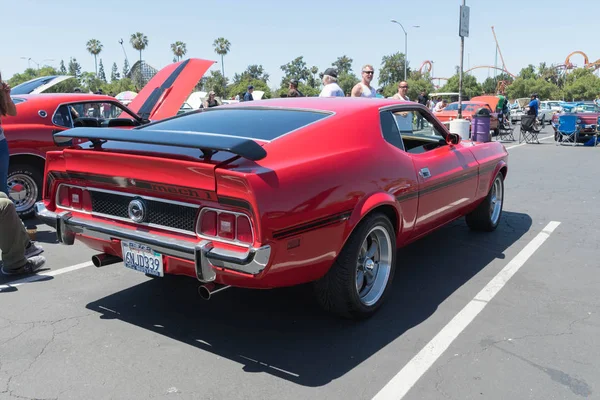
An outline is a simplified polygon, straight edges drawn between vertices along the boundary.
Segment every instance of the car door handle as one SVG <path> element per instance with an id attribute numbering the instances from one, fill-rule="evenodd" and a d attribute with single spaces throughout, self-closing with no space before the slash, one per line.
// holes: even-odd
<path id="1" fill-rule="evenodd" d="M 431 174 L 428 168 L 423 168 L 419 171 L 419 175 L 424 178 L 428 178 L 431 177 Z"/>

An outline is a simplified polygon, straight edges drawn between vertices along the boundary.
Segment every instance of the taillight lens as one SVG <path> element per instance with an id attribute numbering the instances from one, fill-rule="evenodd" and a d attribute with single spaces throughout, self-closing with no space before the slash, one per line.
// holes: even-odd
<path id="1" fill-rule="evenodd" d="M 252 231 L 250 222 L 248 218 L 244 216 L 237 216 L 237 239 L 242 242 L 250 244 L 252 241 Z"/>
<path id="2" fill-rule="evenodd" d="M 226 213 L 220 213 L 218 217 L 218 236 L 225 239 L 233 240 L 235 237 L 235 215 Z"/>
<path id="3" fill-rule="evenodd" d="M 69 185 L 61 184 L 58 189 L 57 204 L 59 207 L 68 208 L 90 212 L 92 211 L 92 200 L 89 191 L 83 188 L 70 186 Z"/>
<path id="4" fill-rule="evenodd" d="M 212 236 L 216 236 L 217 230 L 217 213 L 214 211 L 208 211 L 203 213 L 201 222 L 201 226 L 200 233 L 204 235 Z"/>
<path id="5" fill-rule="evenodd" d="M 252 226 L 250 220 L 247 216 L 226 211 L 206 209 L 201 212 L 198 227 L 198 232 L 200 235 L 222 239 L 247 244 L 252 244 L 254 240 Z"/>
<path id="6" fill-rule="evenodd" d="M 71 206 L 70 199 L 69 187 L 65 185 L 61 185 L 58 190 L 58 205 L 64 207 L 69 207 Z"/>

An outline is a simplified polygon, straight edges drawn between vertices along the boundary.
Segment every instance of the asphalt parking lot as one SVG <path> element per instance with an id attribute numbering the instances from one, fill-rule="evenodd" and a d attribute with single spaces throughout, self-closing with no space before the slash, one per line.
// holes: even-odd
<path id="1" fill-rule="evenodd" d="M 561 399 L 599 398 L 600 394 L 600 301 L 597 293 L 600 286 L 598 183 L 600 148 L 555 146 L 547 126 L 539 144 L 504 143 L 510 153 L 503 219 L 497 231 L 488 235 L 470 232 L 462 219 L 400 251 L 393 295 L 374 318 L 358 323 L 336 319 L 320 311 L 302 287 L 269 291 L 228 289 L 207 302 L 198 298 L 194 279 L 151 279 L 117 264 L 97 269 L 89 261 L 94 253 L 81 245 L 62 246 L 55 243 L 53 229 L 39 224 L 37 237 L 44 245 L 49 268 L 42 276 L 18 281 L 0 275 L 0 399 L 147 399 L 151 398 L 216 399 Z"/>

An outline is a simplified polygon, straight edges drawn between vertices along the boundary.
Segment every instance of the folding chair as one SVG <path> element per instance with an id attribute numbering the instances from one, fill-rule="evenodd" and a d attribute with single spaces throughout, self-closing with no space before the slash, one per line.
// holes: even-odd
<path id="1" fill-rule="evenodd" d="M 556 145 L 563 143 L 571 143 L 574 147 L 577 143 L 577 139 L 580 128 L 577 115 L 560 115 L 558 120 L 558 124 L 556 128 L 557 136 Z"/>
<path id="2" fill-rule="evenodd" d="M 536 119 L 536 115 L 525 115 L 525 114 L 521 116 L 520 132 L 519 137 L 519 143 L 525 142 L 528 143 L 540 143 L 538 139 L 538 135 L 539 131 L 534 128 L 534 124 Z"/>
<path id="3" fill-rule="evenodd" d="M 497 138 L 498 142 L 504 139 L 512 141 L 515 141 L 514 134 L 513 136 L 514 127 L 512 123 L 510 121 L 508 117 L 504 122 L 500 121 L 499 122 L 499 128 Z"/>

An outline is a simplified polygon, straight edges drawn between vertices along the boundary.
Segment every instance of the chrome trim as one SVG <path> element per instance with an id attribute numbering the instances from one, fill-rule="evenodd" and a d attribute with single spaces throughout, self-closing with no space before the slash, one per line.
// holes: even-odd
<path id="1" fill-rule="evenodd" d="M 228 214 L 232 214 L 236 216 L 241 216 L 245 217 L 249 221 L 252 233 L 251 243 L 253 243 L 255 239 L 255 235 L 254 226 L 251 219 L 249 216 L 241 212 L 230 211 L 226 210 L 209 207 L 203 207 L 201 210 L 196 222 L 196 230 L 195 234 L 200 238 L 208 240 L 214 240 L 225 243 L 230 244 L 237 245 L 250 248 L 251 244 L 244 242 L 239 241 L 237 238 L 237 222 L 236 225 L 235 237 L 233 240 L 219 237 L 221 236 L 210 236 L 201 234 L 200 229 L 203 214 L 208 211 L 215 211 L 217 214 L 217 220 L 219 214 L 223 213 Z M 217 227 L 217 233 L 218 231 L 218 225 Z"/>
<path id="2" fill-rule="evenodd" d="M 113 219 L 119 221 L 126 222 L 141 226 L 165 230 L 192 236 L 196 237 L 198 232 L 184 230 L 156 224 L 143 222 L 136 222 L 131 219 L 97 212 L 93 212 L 61 206 L 58 200 L 58 196 L 61 186 L 65 185 L 71 187 L 79 188 L 83 190 L 101 192 L 121 195 L 133 198 L 139 197 L 138 198 L 177 205 L 198 209 L 200 206 L 195 204 L 180 202 L 148 196 L 134 194 L 123 192 L 81 186 L 68 183 L 60 183 L 57 188 L 55 195 L 55 205 L 62 210 L 71 211 L 103 218 Z"/>
<path id="3" fill-rule="evenodd" d="M 271 245 L 265 245 L 258 248 L 251 247 L 244 252 L 215 248 L 212 241 L 202 239 L 198 242 L 185 241 L 142 231 L 125 229 L 95 221 L 89 221 L 79 218 L 68 212 L 57 213 L 47 210 L 42 201 L 35 203 L 35 213 L 41 220 L 55 220 L 58 240 L 61 244 L 72 245 L 76 234 L 82 234 L 89 237 L 104 240 L 108 235 L 111 239 L 130 240 L 149 246 L 164 255 L 182 258 L 195 263 L 196 267 L 197 278 L 204 282 L 212 282 L 217 274 L 213 267 L 255 275 L 261 273 L 269 263 L 271 254 Z"/>

